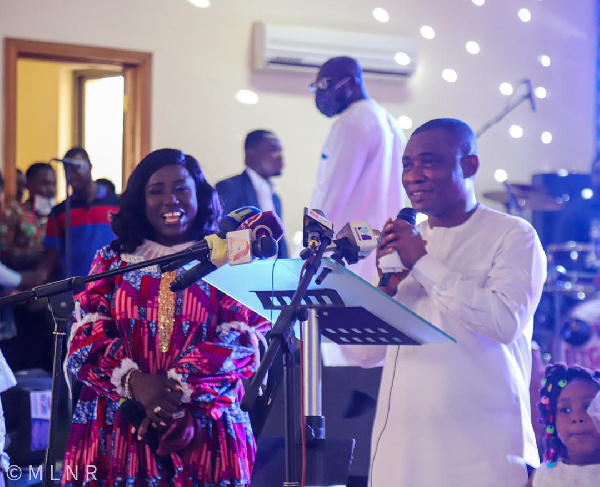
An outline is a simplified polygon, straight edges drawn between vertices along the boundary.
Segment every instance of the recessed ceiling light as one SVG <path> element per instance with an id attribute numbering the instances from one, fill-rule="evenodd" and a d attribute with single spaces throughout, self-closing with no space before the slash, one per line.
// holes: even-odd
<path id="1" fill-rule="evenodd" d="M 550 56 L 546 55 L 540 55 L 538 59 L 539 59 L 540 64 L 545 67 L 549 67 L 551 64 L 551 60 Z"/>
<path id="2" fill-rule="evenodd" d="M 243 104 L 254 104 L 258 103 L 259 99 L 257 94 L 250 90 L 242 89 L 237 92 L 235 96 L 236 100 Z"/>
<path id="3" fill-rule="evenodd" d="M 513 94 L 513 88 L 511 84 L 507 82 L 502 82 L 499 88 L 499 89 L 502 95 L 509 96 Z"/>
<path id="4" fill-rule="evenodd" d="M 544 144 L 548 144 L 551 143 L 552 139 L 552 135 L 550 132 L 546 131 L 541 134 L 541 140 Z"/>
<path id="5" fill-rule="evenodd" d="M 546 98 L 547 94 L 547 92 L 545 88 L 541 86 L 540 87 L 536 87 L 534 91 L 536 97 L 540 99 L 542 99 Z"/>
<path id="6" fill-rule="evenodd" d="M 407 53 L 403 52 L 397 52 L 394 57 L 395 62 L 400 65 L 403 66 L 407 66 L 411 63 L 411 59 L 409 55 Z"/>
<path id="7" fill-rule="evenodd" d="M 397 122 L 399 127 L 405 130 L 412 128 L 413 124 L 413 122 L 411 118 L 405 115 L 401 115 L 403 116 L 398 117 Z"/>
<path id="8" fill-rule="evenodd" d="M 445 81 L 452 83 L 456 81 L 457 81 L 457 74 L 455 70 L 449 68 L 442 70 L 442 76 Z"/>
<path id="9" fill-rule="evenodd" d="M 478 54 L 480 51 L 480 47 L 478 43 L 474 41 L 468 41 L 466 44 L 466 50 L 471 54 Z"/>
<path id="10" fill-rule="evenodd" d="M 518 12 L 518 16 L 521 21 L 524 22 L 529 22 L 531 19 L 531 13 L 528 9 L 524 8 L 521 8 Z"/>
<path id="11" fill-rule="evenodd" d="M 523 135 L 523 130 L 521 126 L 514 124 L 516 125 L 512 125 L 509 129 L 509 134 L 514 138 L 521 138 Z"/>
<path id="12" fill-rule="evenodd" d="M 425 25 L 420 28 L 420 32 L 422 36 L 426 39 L 430 40 L 435 38 L 435 30 L 430 26 Z"/>
<path id="13" fill-rule="evenodd" d="M 210 5 L 210 1 L 208 0 L 189 0 L 190 3 L 195 6 L 201 8 L 208 8 Z"/>
<path id="14" fill-rule="evenodd" d="M 388 22 L 389 20 L 389 15 L 387 11 L 385 9 L 381 8 L 375 8 L 372 12 L 373 17 L 378 21 L 384 23 Z"/>

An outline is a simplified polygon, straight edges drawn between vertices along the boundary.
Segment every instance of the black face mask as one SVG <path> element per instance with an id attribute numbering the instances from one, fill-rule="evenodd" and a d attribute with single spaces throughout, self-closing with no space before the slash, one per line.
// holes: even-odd
<path id="1" fill-rule="evenodd" d="M 348 105 L 345 91 L 341 91 L 344 85 L 350 79 L 345 79 L 336 87 L 334 86 L 324 90 L 317 89 L 316 93 L 315 102 L 319 111 L 328 117 L 332 117 L 342 112 Z"/>

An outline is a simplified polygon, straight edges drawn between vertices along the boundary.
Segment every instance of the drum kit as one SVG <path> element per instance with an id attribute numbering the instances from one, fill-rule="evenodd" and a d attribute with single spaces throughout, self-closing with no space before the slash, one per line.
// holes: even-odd
<path id="1" fill-rule="evenodd" d="M 562 361 L 570 365 L 578 365 L 600 370 L 600 291 L 595 282 L 600 272 L 600 255 L 593 244 L 569 241 L 547 245 L 546 252 L 548 263 L 548 276 L 539 308 L 534 321 L 534 337 L 539 343 L 548 360 L 552 362 Z M 565 207 L 564 202 L 549 195 L 545 188 L 521 184 L 511 184 L 508 191 L 483 193 L 484 198 L 506 205 L 507 212 L 523 215 L 523 211 L 560 211 Z"/>

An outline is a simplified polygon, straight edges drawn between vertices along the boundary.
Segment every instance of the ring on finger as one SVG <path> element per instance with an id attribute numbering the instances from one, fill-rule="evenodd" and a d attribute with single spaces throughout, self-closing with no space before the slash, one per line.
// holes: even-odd
<path id="1" fill-rule="evenodd" d="M 162 410 L 162 408 L 159 404 L 158 406 L 156 406 L 153 410 L 154 413 L 157 414 Z"/>

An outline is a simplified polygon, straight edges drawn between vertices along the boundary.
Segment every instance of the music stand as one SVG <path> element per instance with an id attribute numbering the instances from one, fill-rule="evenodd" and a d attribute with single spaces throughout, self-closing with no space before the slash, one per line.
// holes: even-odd
<path id="1" fill-rule="evenodd" d="M 303 318 L 318 331 L 333 342 L 348 345 L 413 345 L 453 343 L 454 339 L 335 261 L 325 258 L 318 271 L 326 267 L 333 269 L 323 284 L 317 285 L 312 278 L 302 298 L 302 306 L 311 310 L 311 319 Z M 281 313 L 286 314 L 298 287 L 304 261 L 299 259 L 286 259 L 273 261 L 259 261 L 243 266 L 223 266 L 203 279 L 265 318 L 278 324 Z M 306 415 L 307 421 L 313 428 L 318 447 L 313 453 L 307 448 L 307 485 L 316 486 L 345 485 L 350 466 L 353 444 L 342 452 L 343 446 L 334 440 L 333 445 L 339 456 L 349 455 L 339 461 L 340 473 L 322 472 L 323 467 L 335 468 L 330 459 L 327 448 L 323 448 L 324 436 L 324 418 L 320 417 L 320 348 L 313 335 L 303 339 L 312 347 L 310 363 L 319 364 L 319 370 L 309 372 L 307 376 L 315 378 L 318 384 L 307 385 L 308 392 L 317 398 L 305 396 L 305 404 L 316 406 Z M 262 362 L 241 405 L 253 403 L 265 372 Z M 286 423 L 294 423 L 293 387 L 290 387 L 290 378 L 285 380 Z M 264 465 L 274 464 L 272 457 L 275 444 L 272 439 L 265 439 L 269 452 L 263 458 L 259 447 L 254 474 Z M 296 448 L 292 460 L 288 459 L 292 478 L 283 483 L 284 487 L 297 485 L 298 474 L 294 469 L 301 452 Z M 294 435 L 295 428 L 291 424 L 286 424 L 286 450 Z M 291 375 L 289 356 L 289 351 L 284 354 L 285 361 L 284 370 Z M 278 480 L 270 471 L 269 476 L 272 486 Z"/>

